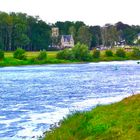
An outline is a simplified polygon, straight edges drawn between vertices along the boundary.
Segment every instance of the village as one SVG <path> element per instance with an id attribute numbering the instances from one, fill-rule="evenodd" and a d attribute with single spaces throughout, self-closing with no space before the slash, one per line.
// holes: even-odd
<path id="1" fill-rule="evenodd" d="M 73 37 L 74 36 L 70 34 L 68 35 L 60 35 L 59 33 L 59 29 L 60 28 L 54 27 L 52 29 L 52 43 L 49 47 L 55 48 L 59 50 L 62 50 L 68 48 L 66 49 L 70 49 L 74 47 L 74 42 L 75 42 Z M 118 42 L 114 42 L 114 46 L 105 46 L 103 45 L 97 46 L 91 49 L 95 49 L 96 48 L 98 50 L 106 50 L 114 48 L 122 48 L 127 51 L 131 51 L 134 49 L 132 48 L 137 46 L 134 45 L 134 46 L 133 46 L 127 45 L 125 40 L 122 40 Z M 134 41 L 135 44 L 140 40 L 140 33 L 138 33 L 137 36 Z"/>

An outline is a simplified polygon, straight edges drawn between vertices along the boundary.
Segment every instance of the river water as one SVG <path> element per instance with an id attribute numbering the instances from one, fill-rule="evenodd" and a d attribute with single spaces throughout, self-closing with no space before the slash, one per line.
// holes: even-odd
<path id="1" fill-rule="evenodd" d="M 89 110 L 99 104 L 106 104 L 118 101 L 134 93 L 140 93 L 140 65 L 135 61 L 124 61 L 122 62 L 102 62 L 98 63 L 76 64 L 66 64 L 52 65 L 32 66 L 8 67 L 0 68 L 0 140 L 34 140 L 44 132 L 44 131 L 49 130 L 51 124 L 55 124 L 68 114 L 75 111 L 82 111 Z"/>

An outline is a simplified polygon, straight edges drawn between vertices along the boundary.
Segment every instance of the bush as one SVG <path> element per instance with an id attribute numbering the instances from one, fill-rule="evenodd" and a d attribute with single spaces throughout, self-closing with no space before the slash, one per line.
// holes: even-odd
<path id="1" fill-rule="evenodd" d="M 72 51 L 73 50 L 65 49 L 60 51 L 57 53 L 57 58 L 60 59 L 73 60 L 74 59 L 74 55 Z"/>
<path id="2" fill-rule="evenodd" d="M 57 53 L 57 58 L 59 59 L 74 60 L 74 59 L 82 61 L 87 61 L 91 59 L 90 51 L 89 51 L 87 46 L 83 44 L 78 43 L 78 44 L 75 45 L 72 49 L 73 50 L 66 49 L 61 51 Z"/>
<path id="3" fill-rule="evenodd" d="M 47 54 L 45 50 L 42 51 L 41 50 L 37 58 L 39 60 L 46 60 L 47 56 Z"/>
<path id="4" fill-rule="evenodd" d="M 25 50 L 21 48 L 17 48 L 13 55 L 14 58 L 21 60 L 25 60 L 26 59 Z"/>
<path id="5" fill-rule="evenodd" d="M 140 49 L 136 48 L 134 48 L 132 52 L 132 57 L 136 57 L 136 58 L 140 57 Z"/>
<path id="6" fill-rule="evenodd" d="M 100 56 L 100 50 L 94 49 L 93 52 L 93 58 L 99 58 Z"/>
<path id="7" fill-rule="evenodd" d="M 109 57 L 113 56 L 113 54 L 112 50 L 106 50 L 105 53 L 106 56 Z"/>
<path id="8" fill-rule="evenodd" d="M 3 60 L 4 58 L 4 51 L 0 50 L 0 60 Z"/>
<path id="9" fill-rule="evenodd" d="M 88 46 L 87 46 L 83 44 L 77 43 L 74 47 L 73 49 L 72 47 L 72 51 L 74 55 L 75 59 L 85 61 L 87 61 L 91 59 L 90 51 L 88 50 Z"/>
<path id="10" fill-rule="evenodd" d="M 117 48 L 116 55 L 116 56 L 121 57 L 125 57 L 126 55 L 126 51 L 125 53 L 124 49 L 120 49 L 122 48 L 118 49 Z"/>

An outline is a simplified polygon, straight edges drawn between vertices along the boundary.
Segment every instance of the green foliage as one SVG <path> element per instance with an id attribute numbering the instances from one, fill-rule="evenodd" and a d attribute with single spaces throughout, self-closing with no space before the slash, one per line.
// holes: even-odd
<path id="1" fill-rule="evenodd" d="M 93 52 L 93 58 L 99 58 L 100 56 L 100 50 L 94 49 Z"/>
<path id="2" fill-rule="evenodd" d="M 73 54 L 74 54 L 75 59 L 84 61 L 88 61 L 92 59 L 91 58 L 90 51 L 88 50 L 88 46 L 83 44 L 77 43 L 72 49 Z"/>
<path id="3" fill-rule="evenodd" d="M 90 47 L 92 39 L 92 34 L 90 32 L 88 27 L 87 26 L 83 26 L 81 27 L 80 27 L 77 34 L 78 34 L 77 37 L 78 42 L 79 42 L 88 46 L 89 47 Z"/>
<path id="4" fill-rule="evenodd" d="M 140 45 L 140 39 L 138 40 L 137 41 L 137 45 Z"/>
<path id="5" fill-rule="evenodd" d="M 105 53 L 106 56 L 109 57 L 113 56 L 113 54 L 112 50 L 106 50 Z"/>
<path id="6" fill-rule="evenodd" d="M 117 48 L 116 55 L 116 56 L 121 57 L 123 57 L 123 59 L 126 55 L 126 53 L 124 49 L 120 48 L 118 50 Z"/>
<path id="7" fill-rule="evenodd" d="M 75 59 L 74 55 L 72 51 L 73 50 L 65 49 L 60 51 L 57 53 L 57 58 L 60 59 L 73 60 Z"/>
<path id="8" fill-rule="evenodd" d="M 4 48 L 4 46 L 1 40 L 0 41 L 0 50 L 3 50 Z"/>
<path id="9" fill-rule="evenodd" d="M 0 50 L 0 60 L 3 60 L 4 58 L 4 51 Z"/>
<path id="10" fill-rule="evenodd" d="M 72 49 L 73 50 L 68 49 L 65 49 L 59 52 L 58 51 L 57 58 L 59 59 L 74 60 L 74 59 L 82 61 L 86 61 L 91 60 L 90 51 L 89 51 L 87 46 L 83 44 L 77 43 Z"/>
<path id="11" fill-rule="evenodd" d="M 45 50 L 42 51 L 41 50 L 37 58 L 39 60 L 46 60 L 47 56 L 47 54 Z"/>
<path id="12" fill-rule="evenodd" d="M 25 50 L 21 48 L 17 48 L 15 52 L 13 53 L 13 57 L 20 60 L 25 60 L 26 59 Z"/>
<path id="13" fill-rule="evenodd" d="M 110 105 L 98 106 L 94 109 L 90 111 L 86 112 L 77 113 L 70 115 L 62 121 L 60 123 L 60 127 L 54 127 L 51 131 L 46 133 L 46 136 L 42 139 L 45 140 L 126 140 L 130 139 L 131 140 L 140 139 L 140 124 L 139 120 L 140 114 L 140 107 L 139 109 L 140 103 L 140 95 L 138 94 L 139 95 L 134 95 L 130 97 L 126 98 L 120 102 L 116 103 Z"/>
<path id="14" fill-rule="evenodd" d="M 138 48 L 134 48 L 132 52 L 132 57 L 140 58 L 140 49 Z"/>

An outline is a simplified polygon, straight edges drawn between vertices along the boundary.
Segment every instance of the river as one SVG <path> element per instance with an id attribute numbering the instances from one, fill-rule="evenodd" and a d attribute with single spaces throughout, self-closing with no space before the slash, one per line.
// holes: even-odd
<path id="1" fill-rule="evenodd" d="M 38 66 L 5 67 L 0 68 L 0 140 L 34 140 L 44 132 L 44 131 L 49 130 L 51 124 L 55 124 L 68 114 L 77 111 L 82 111 L 89 110 L 99 104 L 107 104 L 119 101 L 124 98 L 132 94 L 136 93 L 140 93 L 140 65 L 135 61 L 124 61 L 120 62 L 103 62 L 97 63 L 75 64 L 44 65 Z"/>

